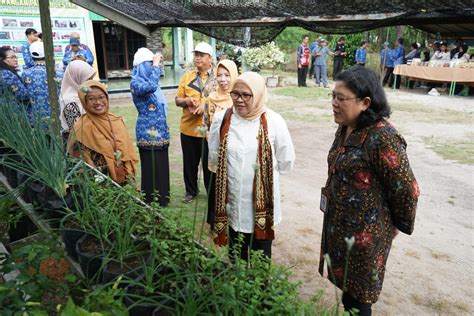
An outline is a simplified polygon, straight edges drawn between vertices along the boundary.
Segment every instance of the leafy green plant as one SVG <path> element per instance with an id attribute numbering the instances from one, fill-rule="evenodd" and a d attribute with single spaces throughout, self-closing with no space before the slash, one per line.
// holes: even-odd
<path id="1" fill-rule="evenodd" d="M 0 255 L 0 272 L 5 274 L 14 271 L 18 273 L 17 277 L 5 283 L 0 287 L 0 291 L 5 293 L 5 297 L 2 296 L 2 309 L 14 309 L 26 311 L 32 310 L 38 313 L 44 311 L 50 313 L 55 311 L 57 305 L 66 301 L 71 287 L 76 286 L 77 278 L 70 273 L 69 266 L 64 256 L 64 252 L 57 240 L 45 238 L 22 246 L 13 250 L 11 255 L 3 254 Z M 16 290 L 17 294 L 13 296 L 12 289 Z"/>
<path id="2" fill-rule="evenodd" d="M 8 95 L 3 95 L 0 100 L 0 109 L 2 113 L 0 117 L 0 139 L 9 147 L 13 148 L 23 159 L 21 162 L 11 159 L 7 156 L 2 162 L 9 167 L 18 170 L 31 177 L 31 179 L 42 183 L 51 189 L 60 198 L 65 196 L 68 186 L 67 181 L 72 172 L 70 162 L 64 151 L 62 140 L 51 133 L 47 127 L 51 124 L 48 119 L 35 119 L 31 125 L 28 120 L 25 108 L 14 103 Z"/>
<path id="3" fill-rule="evenodd" d="M 285 63 L 285 55 L 274 42 L 271 42 L 259 47 L 246 49 L 242 54 L 242 58 L 247 64 L 253 68 L 258 69 L 264 68 L 273 70 L 273 77 L 278 65 Z"/>

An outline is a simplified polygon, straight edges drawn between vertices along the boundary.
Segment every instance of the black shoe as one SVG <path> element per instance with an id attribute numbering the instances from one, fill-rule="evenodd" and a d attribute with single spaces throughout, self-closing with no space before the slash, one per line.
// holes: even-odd
<path id="1" fill-rule="evenodd" d="M 186 195 L 185 195 L 182 201 L 184 203 L 190 203 L 194 200 L 195 196 L 188 194 Z"/>

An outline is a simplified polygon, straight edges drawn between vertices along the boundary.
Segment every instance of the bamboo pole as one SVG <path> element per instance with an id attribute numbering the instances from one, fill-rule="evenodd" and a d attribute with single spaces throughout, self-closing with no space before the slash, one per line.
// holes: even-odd
<path id="1" fill-rule="evenodd" d="M 48 90 L 50 103 L 52 126 L 53 133 L 59 137 L 60 135 L 59 110 L 59 102 L 57 84 L 55 80 L 55 66 L 52 33 L 51 19 L 49 5 L 49 0 L 39 0 L 39 7 L 41 24 L 42 34 L 43 34 L 42 38 L 44 45 L 45 57 L 47 74 Z"/>

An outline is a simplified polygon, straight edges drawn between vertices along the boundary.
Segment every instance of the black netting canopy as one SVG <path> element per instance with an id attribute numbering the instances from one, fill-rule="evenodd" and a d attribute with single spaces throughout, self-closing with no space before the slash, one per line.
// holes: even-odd
<path id="1" fill-rule="evenodd" d="M 410 25 L 446 36 L 457 37 L 474 37 L 474 0 L 453 0 L 449 1 L 429 0 L 416 1 L 410 0 L 300 0 L 142 0 L 71 0 L 75 3 L 112 20 L 128 18 L 151 29 L 162 26 L 178 26 L 187 27 L 226 42 L 239 45 L 250 46 L 260 45 L 273 39 L 287 26 L 301 26 L 308 30 L 321 33 L 340 34 L 355 33 L 384 26 L 399 25 Z"/>

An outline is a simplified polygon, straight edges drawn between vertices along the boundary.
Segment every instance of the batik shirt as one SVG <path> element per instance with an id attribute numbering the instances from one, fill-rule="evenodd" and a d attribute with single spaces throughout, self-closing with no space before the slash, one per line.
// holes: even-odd
<path id="1" fill-rule="evenodd" d="M 36 64 L 35 63 L 30 53 L 29 47 L 30 49 L 30 44 L 27 42 L 22 45 L 21 49 L 25 65 L 25 69 L 27 69 L 32 67 Z"/>
<path id="2" fill-rule="evenodd" d="M 395 47 L 393 53 L 394 66 L 405 63 L 405 51 L 404 47 L 400 45 L 400 46 Z"/>
<path id="3" fill-rule="evenodd" d="M 20 78 L 12 72 L 3 68 L 1 71 L 0 90 L 1 94 L 3 94 L 3 89 L 7 90 L 15 96 L 17 102 L 25 106 L 28 114 L 31 110 L 30 99 L 30 93 Z"/>
<path id="4" fill-rule="evenodd" d="M 360 47 L 356 50 L 355 59 L 356 63 L 364 63 L 364 65 L 367 61 L 366 54 L 366 49 L 361 47 Z"/>
<path id="5" fill-rule="evenodd" d="M 43 118 L 50 117 L 51 113 L 50 107 L 47 76 L 46 65 L 42 64 L 36 65 L 32 67 L 27 69 L 22 73 L 22 78 L 25 85 L 31 95 L 31 103 L 30 122 L 33 122 L 35 118 Z M 59 89 L 60 84 L 57 84 Z"/>
<path id="6" fill-rule="evenodd" d="M 215 91 L 217 84 L 213 66 L 204 74 L 199 74 L 197 69 L 190 70 L 184 74 L 180 81 L 176 95 L 176 97 L 183 98 L 192 97 L 198 100 L 204 105 L 207 99 L 207 98 L 211 92 Z M 198 127 L 202 127 L 203 123 L 203 115 L 195 115 L 191 113 L 187 107 L 185 107 L 182 112 L 180 128 L 181 132 L 185 135 L 195 137 L 203 137 L 202 133 L 196 130 Z"/>
<path id="7" fill-rule="evenodd" d="M 88 63 L 91 67 L 94 61 L 94 57 L 92 53 L 89 48 L 85 45 L 81 45 L 78 51 L 75 52 L 71 49 L 67 47 L 66 48 L 63 59 L 64 68 L 68 67 L 67 66 L 71 61 L 73 56 L 77 55 L 81 55 L 84 57 L 84 61 Z"/>
<path id="8" fill-rule="evenodd" d="M 134 103 L 138 112 L 138 117 L 136 125 L 136 141 L 138 147 L 154 146 L 159 147 L 169 146 L 170 137 L 166 114 L 166 102 L 159 86 L 160 75 L 161 71 L 159 67 L 152 67 L 153 71 L 147 81 L 141 80 L 136 80 L 132 79 L 131 84 L 131 91 Z M 151 135 L 156 134 L 153 138 L 153 142 Z"/>
<path id="9" fill-rule="evenodd" d="M 328 254 L 331 261 L 331 267 L 337 286 L 342 289 L 346 256 L 349 256 L 346 286 L 348 293 L 362 303 L 375 303 L 381 291 L 387 259 L 389 254 L 395 228 L 407 234 L 413 233 L 417 201 L 420 191 L 407 157 L 405 141 L 392 125 L 385 120 L 380 121 L 368 127 L 354 130 L 347 139 L 344 145 L 341 145 L 345 132 L 345 127 L 341 127 L 337 130 L 335 139 L 328 156 L 329 171 L 327 184 L 328 206 L 324 218 L 319 273 L 323 273 L 323 254 Z M 345 238 L 355 237 L 352 249 L 348 255 Z"/>
<path id="10" fill-rule="evenodd" d="M 389 48 L 385 48 L 380 51 L 380 64 L 385 66 L 386 67 L 393 68 L 394 66 L 392 54 L 394 52 Z"/>

